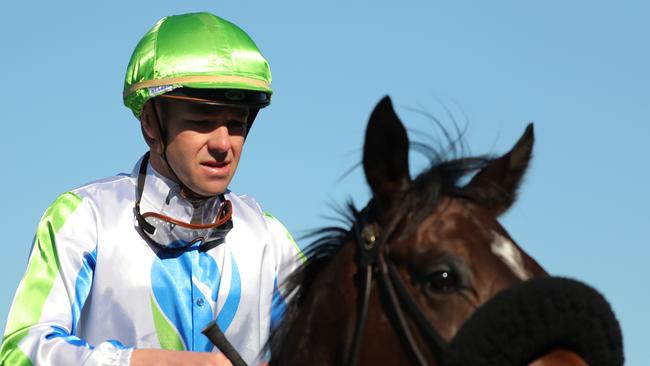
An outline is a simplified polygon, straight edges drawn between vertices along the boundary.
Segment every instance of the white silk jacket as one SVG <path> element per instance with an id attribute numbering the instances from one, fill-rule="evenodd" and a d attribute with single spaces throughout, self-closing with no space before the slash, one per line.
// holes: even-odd
<path id="1" fill-rule="evenodd" d="M 253 198 L 228 192 L 224 195 L 233 205 L 233 228 L 227 235 L 224 243 L 206 251 L 198 250 L 198 244 L 179 255 L 155 249 L 140 236 L 134 216 L 138 163 L 130 175 L 124 174 L 97 181 L 61 195 L 46 211 L 38 227 L 27 269 L 14 298 L 0 350 L 0 365 L 128 365 L 134 348 L 155 348 L 209 352 L 217 350 L 200 331 L 214 318 L 229 340 L 248 364 L 257 364 L 262 360 L 261 351 L 270 331 L 284 311 L 284 301 L 279 286 L 305 257 L 282 224 L 272 216 L 263 212 Z M 190 222 L 193 206 L 178 194 L 178 186 L 148 166 L 141 206 L 142 212 L 163 211 L 179 220 Z"/>

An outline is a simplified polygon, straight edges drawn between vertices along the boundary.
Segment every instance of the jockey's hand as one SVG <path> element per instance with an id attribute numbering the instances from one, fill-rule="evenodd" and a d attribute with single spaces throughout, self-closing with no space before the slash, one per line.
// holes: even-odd
<path id="1" fill-rule="evenodd" d="M 219 366 L 233 366 L 223 353 L 202 352 L 175 351 L 155 349 L 137 349 L 133 351 L 131 358 L 130 366 Z"/>

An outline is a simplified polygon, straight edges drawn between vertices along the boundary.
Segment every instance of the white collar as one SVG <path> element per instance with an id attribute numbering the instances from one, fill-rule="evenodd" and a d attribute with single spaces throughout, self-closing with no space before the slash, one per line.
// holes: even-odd
<path id="1" fill-rule="evenodd" d="M 154 212 L 162 214 L 184 222 L 190 222 L 195 209 L 190 201 L 180 194 L 180 185 L 176 182 L 164 176 L 154 169 L 150 162 L 147 164 L 145 184 L 140 204 L 140 209 L 142 213 L 149 212 Z M 211 208 L 210 217 L 214 218 L 217 212 L 219 205 L 217 196 L 205 200 L 202 206 Z M 140 158 L 133 168 L 131 175 L 137 181 L 139 174 L 140 167 L 143 158 Z"/>

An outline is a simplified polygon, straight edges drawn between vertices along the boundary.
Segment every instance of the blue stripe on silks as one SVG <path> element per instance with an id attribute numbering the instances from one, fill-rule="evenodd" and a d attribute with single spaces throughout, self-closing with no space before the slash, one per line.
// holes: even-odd
<path id="1" fill-rule="evenodd" d="M 108 342 L 114 346 L 115 347 L 119 349 L 124 349 L 131 348 L 125 346 L 120 342 L 116 340 L 110 340 L 106 341 Z"/>
<path id="2" fill-rule="evenodd" d="M 211 352 L 214 348 L 213 343 L 205 336 L 201 332 L 202 329 L 213 320 L 213 311 L 207 300 L 204 301 L 202 306 L 194 306 L 193 313 L 193 320 L 194 324 L 193 328 L 194 332 L 193 337 L 193 343 L 191 349 L 192 351 L 201 352 Z M 205 296 L 196 285 L 193 285 L 193 290 L 195 294 L 202 294 L 200 296 Z M 199 297 L 195 296 L 195 300 Z"/>
<path id="3" fill-rule="evenodd" d="M 90 292 L 94 272 L 96 264 L 97 248 L 91 252 L 85 254 L 82 261 L 82 265 L 77 276 L 75 286 L 75 300 L 72 306 L 72 327 L 71 334 L 75 334 L 77 329 L 78 322 L 80 317 L 82 308 Z"/>
<path id="4" fill-rule="evenodd" d="M 206 285 L 211 289 L 211 293 L 207 295 L 209 295 L 212 301 L 216 301 L 218 294 L 221 277 L 221 273 L 216 262 L 213 257 L 206 252 L 200 252 L 199 261 L 199 267 L 197 270 L 197 277 L 199 281 Z"/>
<path id="5" fill-rule="evenodd" d="M 231 254 L 231 283 L 228 295 L 226 301 L 223 306 L 216 319 L 217 323 L 223 332 L 225 333 L 233 320 L 239 305 L 241 294 L 241 280 L 239 270 L 233 255 Z"/>
<path id="6" fill-rule="evenodd" d="M 286 310 L 286 303 L 281 293 L 280 293 L 277 281 L 277 275 L 274 280 L 274 286 L 272 303 L 271 310 L 271 330 L 276 329 L 278 325 L 279 325 Z"/>
<path id="7" fill-rule="evenodd" d="M 180 254 L 172 252 L 167 253 L 163 251 L 159 252 L 152 265 L 151 270 L 151 279 L 153 294 L 162 312 L 170 322 L 170 325 L 174 327 L 180 336 L 184 344 L 186 350 L 192 350 L 193 338 L 192 308 L 193 304 L 192 293 L 193 289 L 192 278 L 192 265 L 193 257 L 198 255 L 197 250 L 188 250 Z"/>
<path id="8" fill-rule="evenodd" d="M 46 335 L 45 339 L 49 340 L 54 339 L 63 339 L 68 343 L 75 346 L 87 348 L 93 350 L 95 347 L 91 345 L 87 342 L 78 337 L 68 334 L 65 329 L 57 326 L 51 326 L 52 332 Z M 116 340 L 108 340 L 108 342 L 118 349 L 125 349 L 130 348 L 125 346 L 120 342 Z"/>
<path id="9" fill-rule="evenodd" d="M 209 289 L 207 294 L 203 292 L 193 283 L 194 300 L 198 300 L 199 295 L 205 298 L 209 298 L 213 301 L 216 302 L 221 275 L 217 264 L 213 257 L 206 252 L 199 252 L 199 264 L 196 269 L 194 280 L 200 283 Z M 214 346 L 210 340 L 201 333 L 201 330 L 210 322 L 214 319 L 213 311 L 208 301 L 204 301 L 204 306 L 194 306 L 194 338 L 193 351 L 204 352 L 209 352 L 213 350 Z"/>
<path id="10" fill-rule="evenodd" d="M 83 340 L 78 337 L 71 335 L 64 329 L 60 327 L 56 326 L 51 326 L 52 332 L 46 335 L 44 338 L 48 340 L 58 338 L 62 339 L 68 343 L 75 346 L 88 348 L 92 350 L 95 348 L 87 342 Z"/>

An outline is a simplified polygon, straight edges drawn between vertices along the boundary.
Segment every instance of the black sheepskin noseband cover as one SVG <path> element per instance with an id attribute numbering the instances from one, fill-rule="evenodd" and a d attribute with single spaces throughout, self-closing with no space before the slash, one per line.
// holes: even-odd
<path id="1" fill-rule="evenodd" d="M 532 279 L 521 283 L 501 292 L 478 309 L 463 326 L 451 342 L 445 356 L 444 366 L 524 366 L 556 348 L 567 349 L 578 354 L 591 366 L 618 366 L 624 364 L 622 337 L 619 324 L 608 303 L 602 295 L 592 288 L 580 282 L 565 278 L 548 277 Z"/>

